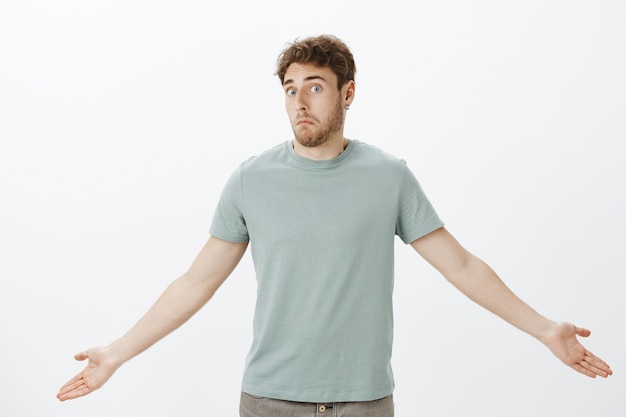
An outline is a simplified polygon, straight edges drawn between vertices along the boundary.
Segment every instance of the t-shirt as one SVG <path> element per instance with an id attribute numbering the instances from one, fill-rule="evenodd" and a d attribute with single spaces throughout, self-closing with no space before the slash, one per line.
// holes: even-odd
<path id="1" fill-rule="evenodd" d="M 257 280 L 257 297 L 253 323 L 253 340 L 245 365 L 242 390 L 253 395 L 302 402 L 334 402 L 375 400 L 391 394 L 394 386 L 391 364 L 393 329 L 392 295 L 394 282 L 394 240 L 397 235 L 406 244 L 444 226 L 405 162 L 363 142 L 351 139 L 345 150 L 334 159 L 319 161 L 307 159 L 295 153 L 289 140 L 241 164 L 227 181 L 213 218 L 210 233 L 217 238 L 234 242 L 249 242 Z"/>

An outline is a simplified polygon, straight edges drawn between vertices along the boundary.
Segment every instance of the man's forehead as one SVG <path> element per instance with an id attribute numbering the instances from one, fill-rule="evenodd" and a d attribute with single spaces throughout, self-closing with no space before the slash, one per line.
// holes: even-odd
<path id="1" fill-rule="evenodd" d="M 287 69 L 285 73 L 283 84 L 312 80 L 316 79 L 324 81 L 328 83 L 332 82 L 336 76 L 330 68 L 310 63 L 303 64 L 299 63 L 292 63 Z"/>

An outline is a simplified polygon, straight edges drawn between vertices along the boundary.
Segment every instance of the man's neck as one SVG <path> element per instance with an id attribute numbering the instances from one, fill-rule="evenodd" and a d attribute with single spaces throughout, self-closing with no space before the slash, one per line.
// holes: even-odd
<path id="1" fill-rule="evenodd" d="M 296 154 L 305 158 L 313 160 L 329 160 L 334 158 L 341 154 L 347 146 L 350 141 L 346 138 L 341 136 L 334 139 L 330 139 L 322 145 L 314 147 L 308 147 L 301 145 L 296 139 L 292 140 L 292 145 Z"/>

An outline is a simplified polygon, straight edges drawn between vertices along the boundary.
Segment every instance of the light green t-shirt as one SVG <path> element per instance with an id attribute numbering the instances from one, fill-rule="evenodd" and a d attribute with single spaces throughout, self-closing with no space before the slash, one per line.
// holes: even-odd
<path id="1" fill-rule="evenodd" d="M 232 242 L 249 242 L 257 277 L 258 290 L 253 327 L 253 342 L 246 362 L 242 390 L 253 395 L 294 401 L 315 402 L 367 401 L 381 398 L 392 393 L 394 385 L 391 363 L 393 328 L 392 296 L 394 279 L 394 239 L 397 234 L 406 244 L 444 226 L 405 162 L 362 142 L 351 140 L 344 152 L 332 160 L 320 161 L 310 160 L 295 154 L 290 140 L 242 163 L 227 182 L 215 213 L 210 231 L 213 236 Z"/>

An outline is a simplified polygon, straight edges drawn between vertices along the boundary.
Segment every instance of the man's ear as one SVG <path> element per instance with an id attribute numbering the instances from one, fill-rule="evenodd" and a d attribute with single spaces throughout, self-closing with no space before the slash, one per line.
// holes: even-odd
<path id="1" fill-rule="evenodd" d="M 354 81 L 352 80 L 351 80 L 345 83 L 343 90 L 344 89 L 343 95 L 345 98 L 345 104 L 349 106 L 350 105 L 351 105 L 354 99 L 356 86 Z"/>

